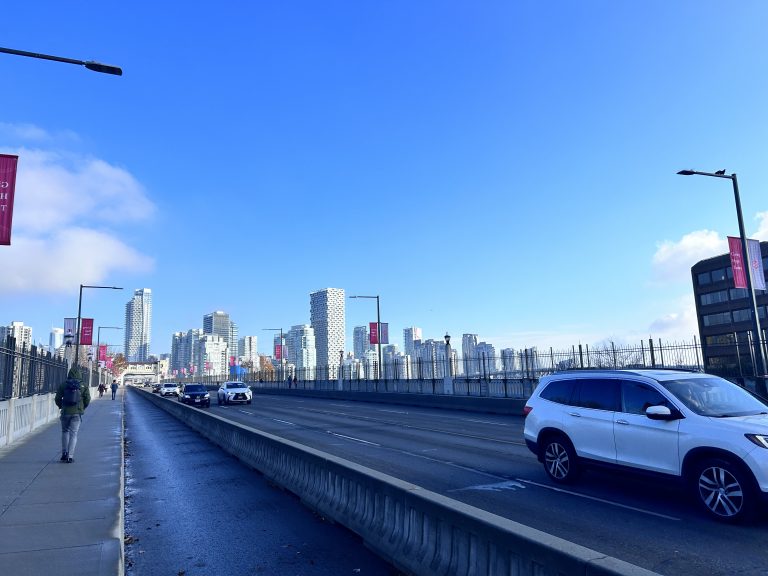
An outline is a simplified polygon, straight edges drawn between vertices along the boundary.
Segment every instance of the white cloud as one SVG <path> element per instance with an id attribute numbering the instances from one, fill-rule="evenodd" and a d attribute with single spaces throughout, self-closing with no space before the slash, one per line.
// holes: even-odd
<path id="1" fill-rule="evenodd" d="M 14 228 L 22 233 L 39 234 L 48 234 L 61 227 L 77 223 L 81 225 L 91 223 L 96 225 L 120 223 L 145 219 L 153 214 L 154 206 L 148 199 L 143 188 L 130 173 L 98 159 L 67 155 L 47 151 L 23 149 L 19 151 L 19 164 L 17 177 L 14 214 Z"/>
<path id="2" fill-rule="evenodd" d="M 727 240 L 720 237 L 717 232 L 706 230 L 692 232 L 682 237 L 678 242 L 664 241 L 659 244 L 652 260 L 653 272 L 653 280 L 666 283 L 673 282 L 690 282 L 690 269 L 698 261 L 727 252 Z"/>
<path id="3" fill-rule="evenodd" d="M 102 283 L 116 272 L 141 273 L 149 271 L 155 266 L 153 260 L 124 243 L 119 237 L 121 227 L 151 218 L 155 210 L 142 185 L 125 169 L 111 165 L 100 159 L 52 147 L 63 142 L 70 144 L 80 139 L 75 135 L 67 132 L 53 135 L 35 126 L 0 123 L 0 150 L 19 155 L 14 204 L 12 245 L 0 248 L 0 269 L 2 273 L 0 293 L 45 293 L 68 292 L 81 283 Z M 31 141 L 51 146 L 47 149 L 9 148 L 3 142 Z"/>
<path id="4" fill-rule="evenodd" d="M 656 338 L 661 338 L 665 340 L 673 340 L 690 342 L 693 335 L 698 334 L 698 327 L 695 306 L 695 302 L 692 294 L 687 294 L 679 299 L 676 306 L 676 310 L 666 313 L 652 322 L 649 327 L 649 334 L 651 334 Z"/>
<path id="5" fill-rule="evenodd" d="M 761 212 L 756 215 L 755 219 L 759 222 L 757 231 L 749 237 L 763 241 L 768 241 L 768 212 Z"/>
<path id="6" fill-rule="evenodd" d="M 0 291 L 33 293 L 50 292 L 69 292 L 81 283 L 102 283 L 112 273 L 119 270 L 145 272 L 153 268 L 153 261 L 108 234 L 88 229 L 70 228 L 53 235 L 49 238 L 19 236 L 12 239 L 12 249 L 0 251 L 0 265 L 3 271 L 3 281 L 0 285 Z"/>

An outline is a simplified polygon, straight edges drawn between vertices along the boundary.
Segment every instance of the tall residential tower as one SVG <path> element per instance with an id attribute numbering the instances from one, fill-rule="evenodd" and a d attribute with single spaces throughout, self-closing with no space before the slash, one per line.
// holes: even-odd
<path id="1" fill-rule="evenodd" d="M 337 369 L 340 363 L 340 355 L 345 351 L 345 290 L 336 288 L 328 288 L 310 293 L 310 322 L 315 334 L 316 360 L 318 368 L 328 367 L 328 378 L 335 378 L 338 373 Z"/>
<path id="2" fill-rule="evenodd" d="M 150 353 L 152 309 L 152 299 L 151 288 L 135 289 L 133 298 L 126 304 L 125 321 L 125 333 L 124 348 L 125 358 L 130 362 L 142 362 L 148 360 Z"/>

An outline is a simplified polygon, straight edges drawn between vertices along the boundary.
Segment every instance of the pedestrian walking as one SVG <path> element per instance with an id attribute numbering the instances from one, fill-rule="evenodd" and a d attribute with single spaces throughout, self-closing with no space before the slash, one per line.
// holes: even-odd
<path id="1" fill-rule="evenodd" d="M 99 397 L 101 398 L 106 390 L 106 386 L 102 383 L 100 383 L 98 387 Z"/>
<path id="2" fill-rule="evenodd" d="M 118 388 L 118 384 L 116 380 L 113 380 L 111 386 L 112 400 L 115 400 L 116 394 L 116 392 Z"/>
<path id="3" fill-rule="evenodd" d="M 54 401 L 60 409 L 60 418 L 62 433 L 61 438 L 62 452 L 61 461 L 70 463 L 74 462 L 74 455 L 79 430 L 84 412 L 90 402 L 90 396 L 89 387 L 82 382 L 80 372 L 77 367 L 73 367 L 69 372 L 66 380 L 58 386 Z"/>

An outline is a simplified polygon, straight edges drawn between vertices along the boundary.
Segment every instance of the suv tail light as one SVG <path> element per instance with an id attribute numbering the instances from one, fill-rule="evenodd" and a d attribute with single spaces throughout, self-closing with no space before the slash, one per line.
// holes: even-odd
<path id="1" fill-rule="evenodd" d="M 524 417 L 531 413 L 533 409 L 531 406 L 527 405 L 525 405 L 523 409 L 523 415 Z"/>

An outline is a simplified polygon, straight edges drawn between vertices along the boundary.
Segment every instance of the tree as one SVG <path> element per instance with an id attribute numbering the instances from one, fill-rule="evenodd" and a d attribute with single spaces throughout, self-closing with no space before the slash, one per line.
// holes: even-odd
<path id="1" fill-rule="evenodd" d="M 122 353 L 117 353 L 113 358 L 113 366 L 112 370 L 115 376 L 118 377 L 126 370 L 128 363 L 125 357 Z"/>

